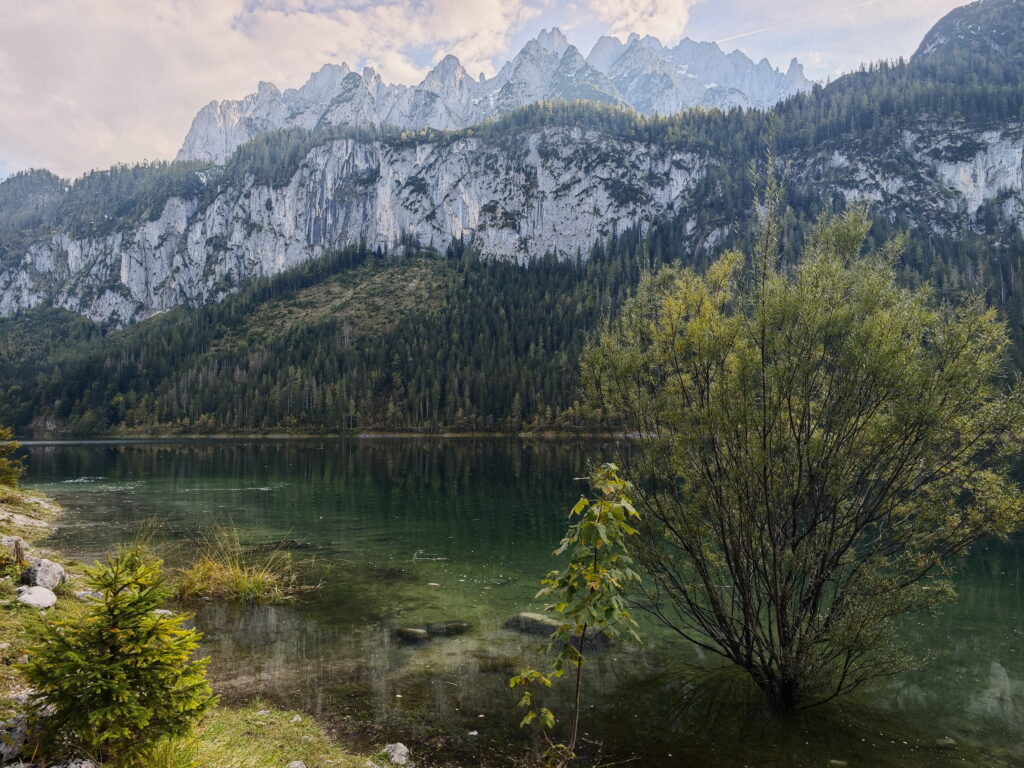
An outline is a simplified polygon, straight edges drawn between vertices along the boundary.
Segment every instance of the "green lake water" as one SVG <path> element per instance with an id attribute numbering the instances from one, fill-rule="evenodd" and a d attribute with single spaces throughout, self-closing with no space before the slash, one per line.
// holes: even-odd
<path id="1" fill-rule="evenodd" d="M 29 484 L 56 497 L 68 510 L 50 545 L 86 561 L 117 545 L 148 534 L 171 565 L 187 558 L 198 536 L 220 522 L 233 524 L 246 545 L 289 539 L 302 546 L 294 554 L 324 574 L 322 589 L 276 605 L 201 602 L 190 606 L 203 633 L 215 686 L 226 702 L 264 700 L 305 711 L 368 747 L 403 739 L 423 762 L 444 759 L 467 765 L 511 765 L 536 746 L 536 736 L 517 727 L 516 697 L 506 679 L 526 663 L 540 663 L 537 641 L 501 627 L 516 612 L 541 608 L 533 596 L 565 527 L 567 511 L 582 492 L 587 461 L 607 459 L 612 450 L 601 443 L 565 443 L 465 438 L 437 440 L 399 439 L 46 443 L 27 444 Z M 825 767 L 831 759 L 847 761 L 850 767 L 1024 766 L 1024 539 L 982 544 L 960 565 L 959 600 L 936 615 L 907 619 L 901 629 L 923 662 L 919 669 L 793 719 L 779 720 L 767 714 L 743 677 L 658 627 L 645 624 L 643 645 L 619 644 L 589 663 L 584 718 L 588 761 L 648 766 Z M 471 622 L 470 633 L 409 648 L 393 639 L 393 629 L 449 620 Z M 937 749 L 935 740 L 949 736 L 959 743 L 955 751 Z"/>

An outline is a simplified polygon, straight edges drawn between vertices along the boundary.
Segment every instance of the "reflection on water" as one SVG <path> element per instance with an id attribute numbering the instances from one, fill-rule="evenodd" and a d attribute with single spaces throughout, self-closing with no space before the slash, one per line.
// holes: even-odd
<path id="1" fill-rule="evenodd" d="M 514 695 L 504 682 L 526 662 L 538 662 L 536 643 L 501 628 L 509 615 L 541 607 L 533 600 L 538 578 L 552 566 L 550 553 L 564 531 L 567 510 L 578 497 L 587 460 L 609 455 L 600 443 L 564 444 L 475 439 L 441 440 L 398 439 L 311 441 L 207 441 L 28 445 L 31 483 L 59 498 L 70 511 L 53 544 L 86 559 L 151 529 L 170 562 L 184 558 L 198 534 L 216 523 L 231 522 L 246 543 L 293 540 L 299 555 L 328 568 L 324 588 L 297 601 L 276 605 L 203 602 L 193 606 L 218 690 L 230 701 L 259 696 L 319 715 L 355 737 L 415 741 L 419 755 L 456 755 L 478 764 L 507 763 L 530 746 L 531 735 L 518 729 Z M 901 629 L 927 661 L 921 668 L 836 704 L 781 721 L 771 716 L 743 676 L 654 627 L 645 627 L 643 646 L 617 646 L 591 663 L 586 684 L 588 744 L 591 760 L 637 759 L 644 766 L 823 766 L 832 758 L 857 766 L 1022 765 L 1022 683 L 1021 542 L 987 542 L 962 564 L 959 601 L 934 617 L 913 617 Z M 394 640 L 393 629 L 452 620 L 470 622 L 471 632 L 410 648 Z M 936 740 L 950 735 L 960 743 L 956 751 L 938 750 Z"/>

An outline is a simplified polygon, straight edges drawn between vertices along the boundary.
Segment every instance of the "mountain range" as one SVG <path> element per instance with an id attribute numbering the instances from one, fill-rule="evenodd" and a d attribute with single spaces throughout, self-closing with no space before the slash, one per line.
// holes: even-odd
<path id="1" fill-rule="evenodd" d="M 645 115 L 670 114 L 691 108 L 768 107 L 811 86 L 795 58 L 785 73 L 775 70 L 765 58 L 756 64 L 740 51 L 725 53 L 714 43 L 701 43 L 686 39 L 669 48 L 652 36 L 630 35 L 626 43 L 611 35 L 600 38 L 586 57 L 556 28 L 543 31 L 490 78 L 471 76 L 454 55 L 445 56 L 417 86 L 386 84 L 372 67 L 355 73 L 346 65 L 327 64 L 300 87 L 281 91 L 273 84 L 261 81 L 257 91 L 240 100 L 211 102 L 197 114 L 176 159 L 223 163 L 237 147 L 262 134 L 288 127 L 311 128 L 342 125 L 378 125 L 409 129 L 429 128 L 444 130 L 462 129 L 542 100 L 587 100 L 630 107 Z"/>
<path id="2" fill-rule="evenodd" d="M 103 434 L 108 432 L 517 428 L 524 423 L 575 428 L 583 418 L 573 407 L 576 359 L 588 334 L 629 294 L 643 269 L 670 262 L 702 266 L 724 249 L 749 244 L 755 201 L 750 172 L 771 149 L 786 190 L 784 256 L 796 256 L 805 232 L 819 213 L 861 203 L 870 207 L 875 243 L 904 232 L 908 243 L 900 264 L 908 281 L 929 280 L 944 297 L 982 290 L 1010 321 L 1017 363 L 1024 365 L 1024 44 L 1024 0 L 979 0 L 940 19 L 909 61 L 883 62 L 798 92 L 766 109 L 698 109 L 646 114 L 620 98 L 631 90 L 620 79 L 615 99 L 539 99 L 465 127 L 404 128 L 384 122 L 320 122 L 259 131 L 222 160 L 195 158 L 94 171 L 71 183 L 45 171 L 22 172 L 0 183 L 0 420 L 28 434 Z M 621 72 L 628 49 L 667 51 L 635 37 L 626 43 L 603 42 L 588 55 L 595 71 Z M 523 49 L 545 51 L 542 61 L 574 59 L 559 34 L 550 31 Z"/>

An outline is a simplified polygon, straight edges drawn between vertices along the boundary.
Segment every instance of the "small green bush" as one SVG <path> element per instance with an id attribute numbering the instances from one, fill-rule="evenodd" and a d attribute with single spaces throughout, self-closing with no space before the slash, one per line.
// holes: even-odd
<path id="1" fill-rule="evenodd" d="M 13 441 L 13 431 L 7 427 L 0 427 L 0 485 L 16 486 L 24 471 L 22 460 L 9 457 L 19 448 L 19 444 Z"/>
<path id="2" fill-rule="evenodd" d="M 159 562 L 138 548 L 122 550 L 86 571 L 89 587 L 102 595 L 74 617 L 42 624 L 23 672 L 35 690 L 30 735 L 41 753 L 54 756 L 85 755 L 115 766 L 141 766 L 161 739 L 183 735 L 216 702 L 205 676 L 206 659 L 192 660 L 201 635 L 183 626 L 186 616 L 155 613 L 170 595 Z"/>

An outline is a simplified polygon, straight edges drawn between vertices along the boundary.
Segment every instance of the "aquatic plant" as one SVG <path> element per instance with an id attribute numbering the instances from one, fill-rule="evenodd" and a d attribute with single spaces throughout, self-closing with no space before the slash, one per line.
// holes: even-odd
<path id="1" fill-rule="evenodd" d="M 242 547 L 237 530 L 228 526 L 217 526 L 205 534 L 198 544 L 199 555 L 193 563 L 177 571 L 174 584 L 175 595 L 181 599 L 208 597 L 239 599 L 281 599 L 297 587 L 298 573 L 291 553 L 282 548 L 246 552 Z"/>

